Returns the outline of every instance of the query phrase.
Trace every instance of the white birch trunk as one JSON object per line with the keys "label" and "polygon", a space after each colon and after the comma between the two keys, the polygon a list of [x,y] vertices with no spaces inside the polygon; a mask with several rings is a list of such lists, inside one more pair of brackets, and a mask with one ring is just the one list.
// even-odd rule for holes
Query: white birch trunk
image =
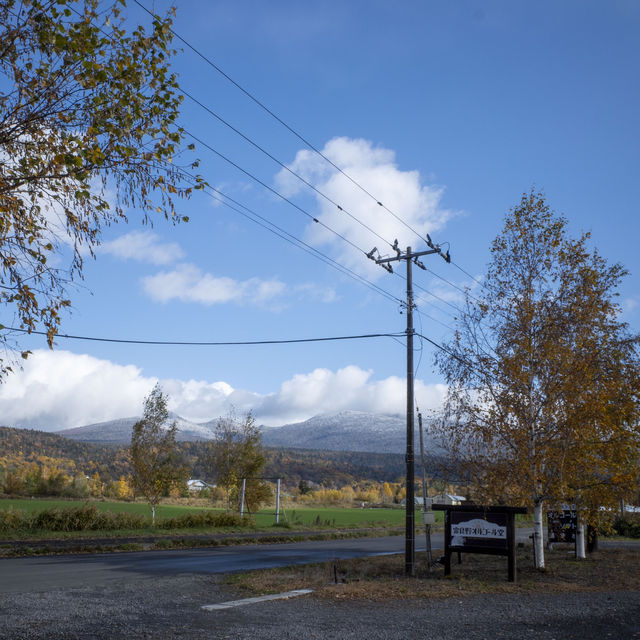
{"label": "white birch trunk", "polygon": [[545,568],[544,545],[544,537],[543,520],[542,516],[543,512],[543,505],[542,501],[534,505],[534,536],[533,540],[535,561],[536,568],[541,569]]}
{"label": "white birch trunk", "polygon": [[153,527],[155,524],[155,514],[156,508],[155,503],[152,502],[151,505],[152,524]]}
{"label": "white birch trunk", "polygon": [[585,525],[579,522],[576,529],[576,559],[586,559],[585,542]]}

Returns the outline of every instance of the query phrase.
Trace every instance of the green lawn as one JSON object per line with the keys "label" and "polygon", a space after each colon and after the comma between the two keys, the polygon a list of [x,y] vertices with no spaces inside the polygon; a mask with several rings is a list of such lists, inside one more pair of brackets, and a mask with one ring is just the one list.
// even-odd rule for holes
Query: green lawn
{"label": "green lawn", "polygon": [[[79,506],[85,502],[84,500],[26,499],[0,499],[0,509],[13,508],[31,512],[35,512],[55,507],[64,508]],[[91,503],[101,511],[109,511],[117,513],[136,513],[150,517],[150,508],[147,504],[140,502],[96,501]],[[202,507],[194,507],[178,505],[167,505],[161,504],[156,510],[156,516],[161,519],[180,516],[191,511],[201,511]]]}
{"label": "green lawn", "polygon": [[[405,520],[405,513],[403,509],[369,509],[337,507],[304,507],[288,507],[280,510],[280,524],[289,524],[292,528],[301,527],[307,528],[312,526],[327,527],[402,526]],[[83,504],[82,500],[26,499],[0,499],[0,509],[12,508],[33,512],[54,507],[66,508]],[[97,501],[92,503],[101,511],[137,513],[150,518],[150,508],[146,503],[138,502]],[[160,504],[157,509],[157,518],[161,520],[167,518],[177,517],[189,512],[200,511],[206,507]],[[275,510],[273,506],[253,514],[257,529],[269,528],[275,525]],[[419,525],[421,521],[420,512],[416,510],[416,521]],[[441,520],[443,514],[437,513],[436,518]]]}
{"label": "green lawn", "polygon": [[[339,527],[365,526],[369,525],[384,526],[402,526],[405,521],[405,509],[373,508],[352,508],[296,507],[291,506],[281,513],[280,522],[287,521],[294,525],[298,523],[305,526],[310,526],[316,524]],[[416,510],[416,522],[421,523],[421,513]],[[268,516],[264,510],[258,515],[259,520]],[[270,517],[273,522],[274,516],[273,507],[270,512]],[[436,519],[442,521],[442,514],[436,514]]]}

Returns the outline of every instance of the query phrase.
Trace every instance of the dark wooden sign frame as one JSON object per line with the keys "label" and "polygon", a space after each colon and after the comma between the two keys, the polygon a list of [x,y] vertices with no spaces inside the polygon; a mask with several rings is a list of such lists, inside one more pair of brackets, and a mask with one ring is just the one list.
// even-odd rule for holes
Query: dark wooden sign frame
{"label": "dark wooden sign frame", "polygon": [[[444,559],[445,575],[449,575],[451,571],[451,553],[472,553],[507,556],[508,560],[508,579],[511,583],[516,581],[515,528],[515,514],[527,514],[527,508],[521,507],[471,505],[455,505],[434,504],[431,509],[445,512],[445,552]],[[486,524],[480,523],[472,521],[481,521]]]}

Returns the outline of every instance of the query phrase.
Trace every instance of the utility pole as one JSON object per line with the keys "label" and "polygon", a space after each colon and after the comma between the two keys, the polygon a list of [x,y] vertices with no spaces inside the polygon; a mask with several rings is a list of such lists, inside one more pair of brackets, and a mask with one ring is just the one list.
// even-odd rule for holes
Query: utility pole
{"label": "utility pole", "polygon": [[441,249],[440,245],[435,245],[427,233],[426,240],[429,250],[414,252],[409,246],[404,253],[398,248],[398,240],[395,240],[393,247],[397,255],[389,258],[380,257],[376,246],[366,256],[393,274],[392,262],[406,261],[406,306],[407,326],[406,330],[407,340],[406,344],[407,354],[407,404],[406,427],[406,500],[405,538],[405,576],[415,576],[415,484],[414,480],[415,470],[414,445],[414,407],[413,338],[414,334],[413,321],[413,307],[412,264],[424,270],[427,268],[418,259],[424,255],[438,254],[449,263],[450,259],[449,250],[444,254]]}

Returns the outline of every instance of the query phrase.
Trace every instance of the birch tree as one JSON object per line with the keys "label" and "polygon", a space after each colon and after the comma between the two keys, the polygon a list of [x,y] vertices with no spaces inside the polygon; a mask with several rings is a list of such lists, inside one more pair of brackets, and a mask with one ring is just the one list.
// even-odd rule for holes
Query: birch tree
{"label": "birch tree", "polygon": [[182,99],[176,77],[171,71],[171,16],[154,19],[148,27],[136,26],[125,19],[126,0],[0,0],[0,346],[6,354],[0,358],[0,380],[9,370],[16,350],[27,358],[29,352],[20,348],[19,331],[44,330],[50,348],[61,321],[61,313],[71,305],[69,292],[73,282],[82,276],[84,258],[93,255],[105,226],[125,219],[135,209],[146,223],[158,215],[176,222],[184,219],[175,208],[176,198],[190,194],[192,186],[177,158],[186,151],[183,130],[176,124]]}
{"label": "birch tree", "polygon": [[474,487],[478,500],[527,505],[533,509],[537,566],[544,567],[543,506],[558,506],[564,502],[576,502],[585,518],[596,519],[601,506],[615,505],[619,495],[631,490],[640,454],[640,431],[638,427],[638,400],[639,384],[638,339],[620,319],[620,308],[616,301],[617,289],[627,272],[620,264],[610,264],[595,250],[589,248],[589,233],[570,238],[565,218],[551,211],[542,195],[532,192],[523,195],[521,202],[507,214],[502,233],[492,242],[492,258],[480,292],[469,293],[454,338],[436,360],[450,387],[440,436]]}
{"label": "birch tree", "polygon": [[214,440],[209,442],[208,465],[219,486],[225,488],[227,499],[227,509],[230,508],[232,490],[237,490],[241,479],[246,478],[245,501],[251,511],[255,510],[272,495],[268,487],[259,477],[264,469],[265,459],[261,441],[261,433],[252,415],[248,413],[242,420],[238,420],[233,414],[220,418],[217,423]]}
{"label": "birch tree", "polygon": [[176,422],[169,423],[169,416],[167,408],[167,398],[162,392],[160,386],[156,385],[144,402],[143,418],[133,426],[131,445],[131,459],[133,470],[133,480],[136,488],[147,500],[151,508],[152,525],[155,524],[156,508],[161,499],[173,486],[180,485],[186,478],[188,473],[179,457],[176,443],[177,427]]}

